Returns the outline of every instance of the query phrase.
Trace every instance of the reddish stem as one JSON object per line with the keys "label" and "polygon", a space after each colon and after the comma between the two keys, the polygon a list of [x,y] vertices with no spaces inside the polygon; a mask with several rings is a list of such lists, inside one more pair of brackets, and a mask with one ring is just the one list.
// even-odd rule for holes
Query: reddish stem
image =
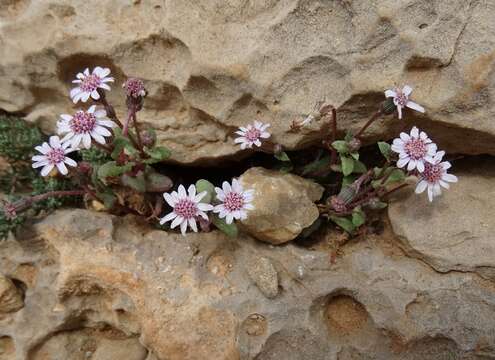
{"label": "reddish stem", "polygon": [[135,111],[133,118],[133,122],[134,128],[136,133],[137,143],[141,152],[144,152],[141,135],[140,136],[140,131],[138,127],[137,120],[137,114]]}
{"label": "reddish stem", "polygon": [[87,192],[84,190],[60,190],[58,191],[53,191],[38,195],[36,195],[20,200],[15,206],[18,212],[25,210],[33,204],[37,202],[42,201],[51,197],[66,196],[78,196],[83,195]]}
{"label": "reddish stem", "polygon": [[[332,108],[332,126],[331,143],[332,143],[336,140],[337,136],[337,113],[335,108]],[[331,155],[330,164],[332,165],[336,164],[338,155],[336,150],[331,146],[330,145]]]}
{"label": "reddish stem", "polygon": [[121,122],[118,118],[116,113],[112,105],[110,105],[106,99],[106,95],[105,95],[104,91],[99,91],[100,97],[99,101],[104,107],[107,114],[111,119],[115,121],[120,128],[124,128]]}
{"label": "reddish stem", "polygon": [[355,136],[356,138],[360,138],[365,130],[376,120],[382,115],[382,111],[381,109],[377,111],[365,124]]}
{"label": "reddish stem", "polygon": [[389,195],[393,193],[394,192],[398,191],[400,189],[405,187],[409,185],[410,184],[405,183],[403,184],[402,184],[386,192],[379,197],[384,197]]}

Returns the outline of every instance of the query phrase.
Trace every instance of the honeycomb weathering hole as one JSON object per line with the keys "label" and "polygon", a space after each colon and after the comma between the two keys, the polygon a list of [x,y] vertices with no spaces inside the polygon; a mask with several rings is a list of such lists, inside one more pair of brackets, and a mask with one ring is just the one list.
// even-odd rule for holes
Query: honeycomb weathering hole
{"label": "honeycomb weathering hole", "polygon": [[342,335],[349,335],[360,331],[365,328],[369,321],[369,316],[367,311],[363,305],[350,296],[344,295],[339,295],[329,299],[325,311],[325,319],[330,332],[333,334]]}

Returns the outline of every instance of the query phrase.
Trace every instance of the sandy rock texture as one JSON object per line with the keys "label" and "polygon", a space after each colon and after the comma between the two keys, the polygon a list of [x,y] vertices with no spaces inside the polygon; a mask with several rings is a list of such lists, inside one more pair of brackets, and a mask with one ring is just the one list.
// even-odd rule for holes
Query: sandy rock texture
{"label": "sandy rock texture", "polygon": [[253,205],[255,209],[249,212],[248,218],[242,221],[242,227],[250,234],[260,240],[273,244],[281,244],[293,240],[306,228],[312,225],[319,216],[319,210],[315,204],[323,195],[323,187],[311,181],[292,174],[285,174],[280,172],[259,167],[254,167],[243,173],[239,180],[245,189],[254,189],[254,196]]}
{"label": "sandy rock texture", "polygon": [[476,162],[477,170],[468,165],[468,161],[457,163],[456,172],[459,178],[459,183],[453,185],[451,190],[447,191],[432,204],[427,204],[427,196],[419,196],[410,193],[406,198],[397,199],[389,208],[389,215],[393,228],[404,248],[411,256],[415,256],[428,262],[438,271],[446,272],[453,271],[472,271],[491,280],[495,280],[495,243],[494,239],[495,227],[494,219],[495,199],[494,179],[495,175],[495,165],[493,161],[483,160]]}
{"label": "sandy rock texture", "polygon": [[118,107],[119,115],[124,116],[121,84],[129,75],[145,79],[150,94],[140,118],[158,130],[159,141],[174,150],[173,160],[184,163],[203,163],[234,157],[240,150],[232,143],[232,130],[259,118],[272,124],[273,139],[291,150],[317,141],[325,135],[325,124],[316,122],[301,134],[288,133],[291,122],[311,112],[317,100],[324,99],[339,109],[341,127],[358,128],[383,98],[383,90],[397,84],[408,83],[414,87],[413,99],[428,109],[425,116],[408,112],[404,123],[388,119],[370,128],[370,137],[382,136],[391,137],[414,122],[430,132],[432,137],[447,151],[474,154],[495,152],[494,92],[495,30],[495,3],[490,0],[346,0],[340,1],[306,0],[149,0],[145,1],[49,0],[13,0],[0,2],[0,109],[26,114],[30,120],[39,122],[50,132],[59,114],[69,112],[73,106],[68,97],[70,82],[79,70],[98,65],[111,67],[117,81],[109,97]]}
{"label": "sandy rock texture", "polygon": [[[25,295],[24,307],[0,319],[0,356],[1,360],[80,359],[104,360],[122,358],[123,348],[129,360],[253,359],[260,360],[348,360],[352,359],[415,360],[433,359],[486,360],[495,357],[495,289],[493,282],[472,271],[437,272],[434,267],[403,252],[388,225],[381,235],[347,243],[335,258],[330,257],[331,239],[312,246],[291,243],[283,246],[270,246],[246,236],[230,239],[217,232],[194,234],[187,236],[155,230],[139,224],[134,217],[120,218],[84,210],[64,210],[51,215],[23,233],[17,240],[0,243],[0,268],[6,277],[13,280]],[[279,288],[276,293],[264,293],[273,286],[274,280]]]}

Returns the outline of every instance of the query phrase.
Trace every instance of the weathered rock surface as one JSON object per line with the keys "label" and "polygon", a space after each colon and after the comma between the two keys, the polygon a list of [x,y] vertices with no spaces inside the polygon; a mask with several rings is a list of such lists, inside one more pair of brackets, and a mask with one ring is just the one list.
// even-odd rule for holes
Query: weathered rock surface
{"label": "weathered rock surface", "polygon": [[[19,311],[0,320],[0,344],[10,351],[9,360],[58,359],[71,360],[80,359],[82,354],[91,359],[117,359],[125,346],[129,359],[153,360],[226,359],[348,360],[354,359],[401,360],[448,359],[479,360],[495,358],[495,285],[474,272],[440,273],[416,259],[404,256],[388,227],[384,234],[354,241],[341,248],[341,255],[332,262],[325,242],[311,249],[288,244],[274,248],[245,236],[236,239],[225,238],[220,232],[192,234],[186,237],[141,226],[133,217],[121,218],[83,210],[58,211],[15,240],[0,243],[0,267],[8,276],[27,284],[25,306]],[[274,299],[265,298],[245,270],[255,259],[268,258],[277,270],[280,292]]]}
{"label": "weathered rock surface", "polygon": [[0,314],[14,312],[18,310],[24,306],[21,292],[19,291],[11,280],[0,274]]}
{"label": "weathered rock surface", "polygon": [[243,227],[253,236],[260,240],[275,244],[281,244],[294,239],[300,234],[303,229],[312,225],[319,215],[318,207],[313,203],[319,200],[323,193],[323,187],[311,181],[292,174],[285,174],[277,171],[269,170],[259,167],[248,169],[239,179],[245,189],[254,189],[255,193],[253,203],[255,209],[249,212],[248,218],[242,222]]}
{"label": "weathered rock surface", "polygon": [[472,167],[466,168],[467,162],[458,164],[453,170],[459,178],[459,183],[453,184],[450,190],[446,191],[430,205],[425,195],[419,196],[409,192],[407,199],[400,199],[389,206],[389,215],[394,230],[407,252],[422,259],[439,271],[446,272],[453,270],[464,271],[476,271],[482,276],[495,280],[495,190],[494,186],[495,168],[493,161],[477,161],[477,170]]}
{"label": "weathered rock surface", "polygon": [[[128,75],[144,78],[150,93],[140,118],[158,130],[159,141],[173,149],[173,159],[184,163],[201,162],[235,155],[240,149],[234,145],[230,134],[237,126],[249,123],[257,116],[271,123],[274,140],[290,148],[297,148],[324,136],[321,123],[315,123],[303,134],[288,133],[292,121],[310,112],[318,100],[325,99],[340,110],[341,125],[357,128],[383,98],[383,90],[395,84],[408,83],[415,87],[414,99],[428,108],[425,117],[408,111],[406,127],[414,122],[428,130],[432,138],[448,151],[464,153],[495,153],[494,91],[495,31],[495,4],[490,0],[385,0],[363,1],[282,0],[278,1],[209,0],[159,1],[18,0],[1,2],[0,11],[0,109],[25,113],[29,119],[40,121],[47,130],[52,130],[59,114],[69,112],[73,106],[68,98],[70,82],[81,68],[98,65],[111,66],[117,81],[109,97],[123,117],[124,111],[120,85]],[[369,134],[391,136],[405,124],[390,120],[373,126]]]}

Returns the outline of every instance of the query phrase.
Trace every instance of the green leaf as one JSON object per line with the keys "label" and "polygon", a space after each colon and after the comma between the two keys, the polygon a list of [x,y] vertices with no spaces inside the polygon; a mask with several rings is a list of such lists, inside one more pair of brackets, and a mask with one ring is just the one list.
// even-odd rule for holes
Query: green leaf
{"label": "green leaf", "polygon": [[133,163],[129,163],[120,167],[115,161],[110,161],[100,166],[97,171],[98,178],[104,182],[106,177],[114,177],[119,176],[131,170],[133,165]]}
{"label": "green leaf", "polygon": [[343,175],[346,176],[350,175],[353,172],[354,168],[354,159],[348,157],[342,156],[341,157],[341,162]]}
{"label": "green leaf", "polygon": [[284,164],[275,168],[279,170],[278,171],[284,174],[289,173],[294,169],[294,166],[290,163],[284,162],[286,163],[282,163]]}
{"label": "green leaf", "polygon": [[104,203],[106,209],[111,209],[114,205],[117,199],[115,195],[111,189],[107,188],[102,191],[96,193],[97,197]]}
{"label": "green leaf", "polygon": [[275,153],[274,156],[277,159],[284,162],[289,162],[291,161],[286,152],[282,151],[282,152]]}
{"label": "green leaf", "polygon": [[330,216],[330,219],[336,224],[340,227],[347,232],[351,234],[355,231],[355,226],[352,221],[349,218],[345,217],[334,216]]}
{"label": "green leaf", "polygon": [[366,219],[365,213],[361,210],[357,208],[353,210],[352,217],[352,224],[357,228],[364,224]]}
{"label": "green leaf", "polygon": [[385,183],[387,185],[398,182],[400,182],[404,181],[406,176],[403,170],[396,168],[392,170]]}
{"label": "green leaf", "polygon": [[360,161],[358,160],[354,160],[354,165],[353,172],[356,173],[365,173],[367,170],[366,165]]}
{"label": "green leaf", "polygon": [[310,173],[319,172],[328,169],[330,164],[330,156],[327,155],[310,163],[305,166],[304,166],[302,174],[305,175]]}
{"label": "green leaf", "polygon": [[342,153],[348,153],[348,146],[346,141],[341,140],[337,140],[332,143],[332,146],[337,152]]}
{"label": "green leaf", "polygon": [[371,183],[372,187],[375,189],[377,189],[381,187],[382,186],[384,185],[382,183],[381,185],[381,180],[373,180]]}
{"label": "green leaf", "polygon": [[344,140],[347,142],[351,141],[354,137],[353,133],[351,131],[347,131],[346,136],[345,134]]}
{"label": "green leaf", "polygon": [[381,153],[385,158],[386,160],[390,160],[392,154],[391,151],[391,145],[385,142],[378,142],[378,146]]}
{"label": "green leaf", "polygon": [[126,174],[122,175],[121,180],[122,184],[142,193],[146,192],[146,182],[145,177],[143,172],[139,172],[135,177]]}
{"label": "green leaf", "polygon": [[165,192],[171,189],[173,185],[172,180],[168,176],[158,173],[154,171],[147,171],[145,175],[146,181],[146,192]]}
{"label": "green leaf", "polygon": [[374,177],[379,177],[382,173],[383,169],[379,167],[374,167],[373,172]]}
{"label": "green leaf", "polygon": [[342,184],[341,188],[342,188],[351,184],[356,180],[356,176],[350,175],[348,176],[343,177],[342,182]]}
{"label": "green leaf", "polygon": [[[120,135],[116,135],[113,141],[114,149],[112,152],[111,156],[113,159],[117,159],[122,151],[123,150],[128,155],[136,155],[138,152],[134,147],[128,138]],[[114,131],[116,130],[115,128]]]}
{"label": "green leaf", "polygon": [[351,157],[355,159],[355,160],[359,160],[359,153],[357,152],[352,152],[354,153],[350,153]]}
{"label": "green leaf", "polygon": [[197,193],[202,193],[200,192],[206,191],[207,193],[200,202],[204,203],[211,203],[216,194],[214,188],[215,188],[213,184],[207,180],[203,179],[199,179],[195,184]]}
{"label": "green leaf", "polygon": [[146,149],[145,151],[150,157],[151,158],[145,160],[144,162],[148,164],[151,164],[163,161],[171,156],[171,152],[168,148],[158,146],[151,149]]}
{"label": "green leaf", "polygon": [[238,235],[238,230],[236,225],[233,221],[231,224],[227,224],[224,219],[220,219],[217,215],[212,215],[214,216],[211,216],[212,223],[220,230],[230,237],[237,237]]}

